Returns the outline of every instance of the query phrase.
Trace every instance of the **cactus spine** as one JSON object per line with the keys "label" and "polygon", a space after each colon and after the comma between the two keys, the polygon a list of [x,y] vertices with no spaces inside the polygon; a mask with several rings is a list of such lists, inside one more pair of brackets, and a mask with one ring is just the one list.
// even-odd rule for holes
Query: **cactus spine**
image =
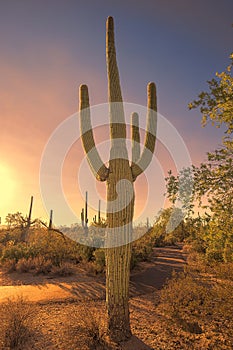
{"label": "cactus spine", "polygon": [[88,89],[86,85],[80,85],[80,121],[83,146],[90,166],[96,178],[101,181],[106,181],[107,187],[107,214],[106,257],[106,293],[107,315],[107,327],[110,338],[117,341],[123,341],[131,336],[129,313],[129,283],[130,271],[132,223],[134,210],[134,192],[133,183],[149,164],[152,158],[155,146],[156,120],[156,91],[154,83],[149,83],[147,91],[148,95],[147,129],[145,139],[145,146],[142,153],[140,153],[140,141],[138,115],[133,112],[132,119],[132,164],[129,163],[126,145],[126,128],[120,82],[116,58],[116,54],[114,38],[114,25],[112,17],[108,17],[106,29],[106,50],[108,81],[108,93],[110,113],[110,131],[111,143],[109,165],[108,169],[102,161],[95,145],[93,134],[91,126]]}

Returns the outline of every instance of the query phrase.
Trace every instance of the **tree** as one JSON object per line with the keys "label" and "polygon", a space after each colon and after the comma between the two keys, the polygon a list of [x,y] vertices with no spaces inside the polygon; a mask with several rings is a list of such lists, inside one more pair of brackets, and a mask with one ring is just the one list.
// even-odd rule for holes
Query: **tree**
{"label": "tree", "polygon": [[[199,108],[202,115],[202,123],[204,127],[208,121],[212,121],[212,124],[218,127],[224,125],[226,130],[223,139],[223,146],[213,152],[207,153],[208,158],[206,162],[200,164],[200,166],[193,166],[189,171],[193,178],[193,185],[191,198],[193,202],[197,201],[202,208],[209,209],[211,215],[211,219],[206,230],[205,240],[207,241],[207,254],[208,251],[220,260],[224,258],[224,251],[227,247],[226,259],[233,261],[233,137],[233,79],[231,75],[233,63],[233,54],[230,55],[231,63],[227,68],[225,72],[220,73],[216,73],[217,79],[213,79],[208,82],[210,90],[209,92],[201,92],[198,99],[189,104],[189,108]],[[175,176],[170,172],[167,181],[167,196],[173,203],[179,194],[179,187],[181,175]],[[208,203],[203,205],[203,201]]]}
{"label": "tree", "polygon": [[174,207],[167,208],[160,211],[152,229],[152,235],[154,239],[155,246],[161,246],[174,244],[178,242],[182,242],[187,236],[184,220],[183,221],[184,216],[182,210],[173,206]]}
{"label": "tree", "polygon": [[224,72],[216,73],[217,80],[216,77],[208,82],[209,87],[210,91],[206,92],[201,92],[198,96],[199,99],[193,101],[188,105],[190,109],[199,108],[202,115],[202,125],[204,126],[210,121],[218,128],[222,125],[224,125],[226,129],[225,134],[223,141],[226,147],[231,148],[233,147],[233,142],[232,138],[233,130],[233,79],[232,75],[233,59],[233,53],[231,53],[230,58],[231,62]]}
{"label": "tree", "polygon": [[24,218],[21,212],[18,212],[14,213],[8,213],[5,219],[6,224],[7,222],[8,229],[14,228],[17,227],[23,227],[24,222]]}
{"label": "tree", "polygon": [[107,316],[107,325],[108,333],[111,339],[118,342],[123,341],[131,336],[129,313],[129,285],[130,265],[132,246],[131,242],[133,213],[134,213],[134,182],[149,164],[153,155],[155,144],[156,122],[157,115],[155,83],[148,83],[148,102],[147,129],[145,141],[145,147],[140,156],[140,147],[138,115],[135,112],[132,117],[132,164],[129,163],[126,145],[126,129],[122,95],[116,57],[114,38],[114,29],[113,18],[109,17],[107,21],[106,48],[108,79],[108,88],[110,115],[110,128],[111,144],[109,165],[108,169],[99,156],[95,143],[91,126],[88,89],[86,85],[81,85],[80,90],[80,122],[83,146],[91,169],[98,180],[107,182],[107,225],[105,242],[106,252],[106,294]]}

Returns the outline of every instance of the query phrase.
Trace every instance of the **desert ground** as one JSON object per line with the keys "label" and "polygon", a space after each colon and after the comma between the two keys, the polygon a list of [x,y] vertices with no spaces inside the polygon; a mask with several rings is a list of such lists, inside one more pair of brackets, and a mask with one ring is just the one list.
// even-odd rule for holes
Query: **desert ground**
{"label": "desert ground", "polygon": [[31,321],[32,331],[25,345],[21,349],[59,349],[63,350],[114,349],[127,349],[131,350],[144,349],[166,349],[170,350],[177,349],[233,349],[233,343],[232,331],[225,335],[227,324],[222,331],[220,323],[218,329],[216,323],[201,322],[201,329],[187,329],[167,315],[160,303],[160,296],[161,290],[174,271],[180,272],[185,268],[187,255],[182,249],[182,245],[170,247],[155,248],[149,261],[140,263],[131,274],[130,289],[130,307],[132,332],[134,336],[129,342],[123,345],[107,344],[95,339],[97,335],[96,324],[101,325],[104,319],[105,301],[105,279],[103,275],[95,276],[86,272],[82,266],[78,267],[75,274],[67,277],[35,276],[29,273],[21,274],[17,273],[5,274],[1,271],[0,280],[0,302],[2,306],[7,299],[19,297],[27,301],[32,314]]}

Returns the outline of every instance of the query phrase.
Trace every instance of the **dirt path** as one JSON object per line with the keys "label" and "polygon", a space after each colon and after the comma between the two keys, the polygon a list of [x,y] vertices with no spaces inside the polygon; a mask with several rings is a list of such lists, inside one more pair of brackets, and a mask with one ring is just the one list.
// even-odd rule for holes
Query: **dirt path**
{"label": "dirt path", "polygon": [[[35,301],[46,302],[51,300],[74,299],[83,300],[84,298],[97,299],[105,299],[105,293],[104,277],[96,277],[88,276],[84,271],[80,270],[78,274],[66,278],[34,277],[29,274],[18,275],[14,274],[9,276],[7,280],[5,279],[5,285],[0,285],[0,303],[4,301],[8,298],[23,296],[31,301]],[[149,293],[162,287],[167,279],[171,276],[172,270],[182,271],[184,263],[184,256],[180,247],[168,247],[164,248],[154,248],[154,253],[150,262],[141,263],[139,269],[132,273],[130,285],[131,296]],[[1,274],[0,276],[0,284],[1,284]]]}
{"label": "dirt path", "polygon": [[131,277],[131,294],[144,294],[152,292],[156,289],[161,289],[167,279],[171,277],[173,269],[178,272],[182,271],[185,263],[185,256],[183,252],[181,246],[170,247],[160,248],[154,248],[154,253],[150,262],[143,263],[141,266],[143,271],[133,273]]}

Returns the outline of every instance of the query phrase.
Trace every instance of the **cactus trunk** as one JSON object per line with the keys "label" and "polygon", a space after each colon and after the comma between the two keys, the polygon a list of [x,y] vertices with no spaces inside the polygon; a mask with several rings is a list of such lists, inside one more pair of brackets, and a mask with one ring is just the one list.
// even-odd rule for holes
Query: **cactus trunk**
{"label": "cactus trunk", "polygon": [[[132,192],[127,192],[129,186],[125,186],[123,181],[122,187],[118,193],[122,191],[129,194],[124,197],[125,203],[119,203],[119,210],[115,207],[116,212],[112,213],[107,212],[107,221],[108,227],[111,231],[108,243],[108,246],[112,246],[112,248],[106,248],[106,290],[107,316],[107,323],[109,336],[115,341],[122,341],[130,337],[131,334],[129,316],[129,284],[130,270],[131,248],[132,223],[134,207],[134,193],[132,197]],[[133,184],[132,173],[128,161],[123,159],[115,159],[110,162],[109,170],[110,169],[109,177],[107,180],[107,196],[108,204],[116,200],[117,195],[116,186],[119,181],[127,179],[133,188]],[[122,239],[126,244],[120,246]],[[120,232],[121,238],[118,238]]]}

